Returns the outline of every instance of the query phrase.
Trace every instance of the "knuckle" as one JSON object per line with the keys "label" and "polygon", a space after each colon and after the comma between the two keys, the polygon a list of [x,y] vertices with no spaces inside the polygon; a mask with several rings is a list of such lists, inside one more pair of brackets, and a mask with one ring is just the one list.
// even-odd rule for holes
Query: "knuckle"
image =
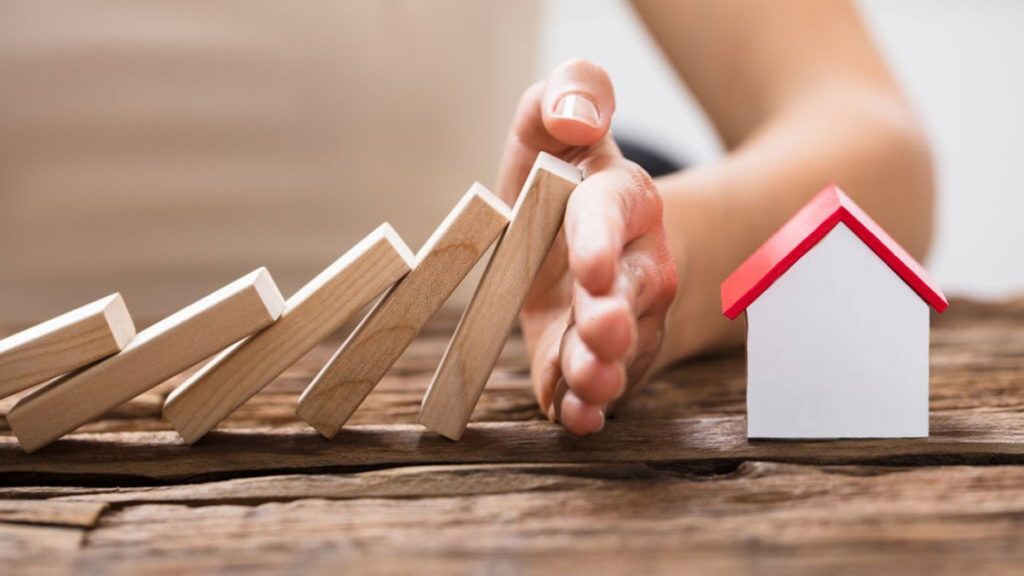
{"label": "knuckle", "polygon": [[665,311],[674,299],[678,288],[678,281],[674,260],[663,242],[659,242],[623,263],[631,284],[632,293],[639,312],[644,313],[650,312],[659,313]]}
{"label": "knuckle", "polygon": [[627,188],[626,194],[629,198],[629,206],[624,207],[638,212],[646,220],[652,222],[661,222],[663,209],[661,196],[653,179],[643,168],[633,162],[627,162],[626,170]]}
{"label": "knuckle", "polygon": [[537,81],[526,88],[520,96],[516,106],[517,116],[521,118],[524,115],[528,115],[533,112],[541,98],[545,87],[545,81]]}
{"label": "knuckle", "polygon": [[526,88],[521,95],[518,104],[519,102],[520,107],[525,107],[532,104],[538,100],[544,89],[545,83],[542,79],[535,82]]}
{"label": "knuckle", "polygon": [[508,144],[517,144],[528,148],[527,142],[536,136],[540,119],[539,105],[545,86],[544,81],[538,81],[527,88],[521,95],[518,102],[515,115],[509,135]]}
{"label": "knuckle", "polygon": [[679,283],[675,260],[668,246],[663,232],[658,232],[656,243],[650,253],[648,263],[646,278],[644,284],[650,291],[649,295],[652,307],[661,310],[666,309],[674,300],[678,290]]}
{"label": "knuckle", "polygon": [[645,265],[642,261],[638,262],[633,262],[629,261],[624,264],[631,283],[632,297],[636,300],[642,300],[645,294],[650,293],[652,281],[656,283],[657,279],[646,269],[650,265]]}
{"label": "knuckle", "polygon": [[545,86],[545,81],[538,81],[526,88],[520,96],[517,105],[517,118],[521,120],[524,117],[531,117],[535,112],[541,99]]}

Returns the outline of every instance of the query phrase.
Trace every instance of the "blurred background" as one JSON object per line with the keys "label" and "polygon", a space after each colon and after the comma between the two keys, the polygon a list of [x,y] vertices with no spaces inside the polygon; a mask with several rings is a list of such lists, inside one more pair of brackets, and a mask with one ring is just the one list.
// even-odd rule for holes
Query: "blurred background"
{"label": "blurred background", "polygon": [[[994,297],[1009,295],[1024,289],[1024,260],[1017,253],[1024,248],[1024,229],[1017,217],[1024,208],[1024,185],[1019,171],[1024,164],[1024,115],[1019,111],[1024,98],[1024,3],[1011,0],[858,0],[861,14],[920,116],[931,139],[939,192],[937,238],[927,265],[947,293]],[[591,58],[608,68],[615,82],[619,106],[615,117],[619,134],[642,135],[680,162],[708,162],[722,153],[714,132],[628,5],[622,0],[595,0],[583,11],[574,0],[555,0],[545,3],[539,70],[549,70],[567,57],[578,55]]]}
{"label": "blurred background", "polygon": [[[565,59],[583,55],[609,69],[619,97],[615,133],[645,144],[686,165],[712,161],[723,152],[714,132],[624,0],[457,1],[363,0],[288,4],[264,0],[165,1],[43,0],[0,2],[0,319],[38,321],[119,289],[139,319],[167,314],[258,266],[267,265],[287,296],[384,220],[391,221],[415,251],[474,180],[492,185],[506,128],[521,90]],[[939,183],[938,237],[928,265],[948,293],[999,297],[1024,289],[1023,228],[1016,221],[1023,204],[1016,169],[1024,165],[1021,58],[1024,54],[1024,3],[1011,1],[865,0],[858,3],[868,26],[918,110],[931,137]]]}

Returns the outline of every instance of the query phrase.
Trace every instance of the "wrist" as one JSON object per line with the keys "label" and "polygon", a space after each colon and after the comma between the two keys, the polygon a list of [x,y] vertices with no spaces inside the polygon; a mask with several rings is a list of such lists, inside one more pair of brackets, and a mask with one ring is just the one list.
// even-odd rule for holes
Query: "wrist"
{"label": "wrist", "polygon": [[663,368],[674,362],[708,352],[741,344],[743,335],[742,323],[728,321],[721,313],[720,284],[744,256],[736,247],[744,243],[737,240],[744,232],[736,215],[730,212],[727,192],[722,182],[715,181],[721,174],[720,170],[697,169],[660,178],[656,183],[664,201],[664,224],[669,245],[676,263],[678,278],[678,291],[666,317],[665,334],[655,369]]}

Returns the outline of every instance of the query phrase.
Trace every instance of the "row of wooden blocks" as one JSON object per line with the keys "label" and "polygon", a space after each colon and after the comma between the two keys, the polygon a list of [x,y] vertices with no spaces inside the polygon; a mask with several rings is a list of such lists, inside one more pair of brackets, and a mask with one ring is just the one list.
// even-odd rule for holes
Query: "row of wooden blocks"
{"label": "row of wooden blocks", "polygon": [[18,401],[6,417],[24,451],[33,452],[211,356],[211,360],[167,397],[162,413],[187,443],[194,443],[372,301],[380,299],[300,396],[296,413],[327,438],[333,437],[495,240],[499,241],[422,402],[420,423],[454,440],[460,439],[528,291],[560,228],[569,195],[582,178],[576,167],[541,152],[512,210],[480,184],[474,184],[415,256],[388,223],[379,227],[285,301],[265,268],[258,269],[136,334],[128,308],[117,293],[0,341],[0,398],[43,383]]}

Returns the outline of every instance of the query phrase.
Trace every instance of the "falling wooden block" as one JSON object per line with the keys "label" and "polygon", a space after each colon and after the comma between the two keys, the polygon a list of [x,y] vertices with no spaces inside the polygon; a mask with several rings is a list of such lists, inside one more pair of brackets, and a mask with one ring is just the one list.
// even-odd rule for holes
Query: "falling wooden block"
{"label": "falling wooden block", "polygon": [[280,319],[273,326],[227,350],[211,361],[190,379],[171,393],[164,404],[163,413],[186,442],[195,442],[365,306],[409,272],[414,263],[414,256],[390,225],[383,224],[288,299]]}
{"label": "falling wooden block", "polygon": [[414,269],[380,301],[338,350],[302,394],[296,413],[327,438],[333,437],[472,268],[509,222],[510,208],[479,184],[474,184],[418,253]]}
{"label": "falling wooden block", "polygon": [[284,309],[284,301],[267,270],[260,268],[142,331],[119,353],[103,361],[53,381],[21,399],[6,417],[24,450],[32,452],[205,359],[235,342],[273,323]]}
{"label": "falling wooden block", "polygon": [[561,226],[568,198],[582,178],[577,168],[550,155],[540,153],[513,209],[512,220],[498,244],[481,281],[459,324],[439,367],[424,398],[419,419],[421,424],[453,440],[460,438],[513,325],[531,284],[536,276]]}
{"label": "falling wooden block", "polygon": [[135,335],[135,327],[121,295],[116,293],[0,340],[0,398],[4,397],[92,363],[122,350]]}

